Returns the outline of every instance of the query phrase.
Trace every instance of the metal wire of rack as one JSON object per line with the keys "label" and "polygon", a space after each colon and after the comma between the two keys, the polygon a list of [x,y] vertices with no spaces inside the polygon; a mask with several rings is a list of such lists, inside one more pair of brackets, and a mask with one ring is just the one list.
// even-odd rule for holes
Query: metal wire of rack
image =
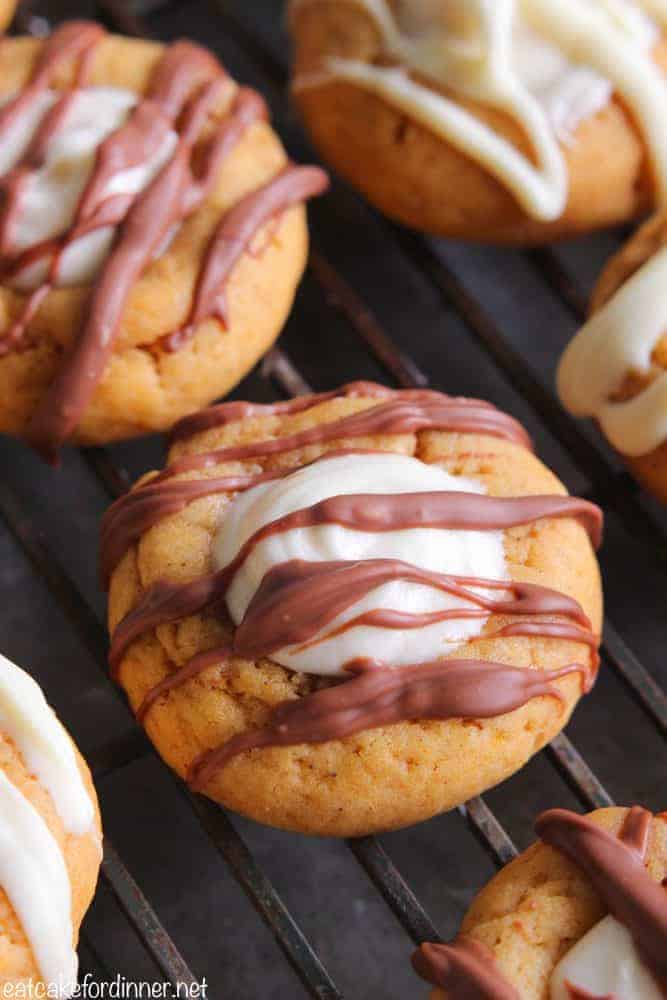
{"label": "metal wire of rack", "polygon": [[[542,425],[591,484],[589,495],[611,510],[664,559],[667,521],[651,506],[596,439],[576,425],[563,411],[539,375],[493,317],[492,311],[470,288],[436,242],[381,221],[388,239],[427,285],[443,310],[454,311],[465,330],[500,374],[521,394],[534,421]],[[327,1000],[343,996],[312,944],[224,811],[209,801],[180,789],[215,847],[274,936],[309,995]],[[319,288],[331,314],[393,384],[403,387],[427,385],[430,380],[425,370],[397,340],[323,246],[315,232],[308,273]],[[11,483],[0,479],[0,513],[13,536],[95,662],[106,672],[106,634],[88,599],[53,552],[35,517],[25,510]],[[133,929],[165,980],[173,984],[196,982],[196,977],[112,844],[106,840],[102,875]],[[439,939],[438,927],[392,860],[379,838],[369,837],[348,841],[349,849],[413,942]],[[281,130],[296,135],[284,102],[288,70],[280,52],[256,27],[258,12],[224,0],[210,0],[208,7],[246,59],[272,87],[271,102]],[[619,676],[647,719],[663,736],[667,728],[667,699],[654,677],[609,620],[605,622],[602,661]],[[561,733],[544,752],[586,809],[612,804],[610,794],[568,737]],[[586,295],[556,252],[546,249],[523,255],[535,279],[577,320],[583,315]],[[459,812],[496,864],[503,865],[518,852],[510,835],[482,797],[461,805]],[[155,751],[138,729],[125,738],[105,743],[88,755],[96,777],[102,778]],[[304,375],[283,348],[274,348],[263,362],[260,375],[270,395],[275,385],[284,396],[311,390]],[[84,460],[109,497],[113,499],[129,488],[131,478],[109,449],[85,449]],[[122,0],[98,0],[100,19],[124,34],[151,37],[150,21]],[[84,937],[82,951],[89,966],[109,973],[95,943]],[[18,29],[35,29],[34,13],[27,4],[18,16]],[[184,3],[168,2],[143,6],[184,12]],[[278,7],[264,2],[264,22],[269,33],[272,26],[265,12]],[[301,155],[303,139],[290,139]]]}

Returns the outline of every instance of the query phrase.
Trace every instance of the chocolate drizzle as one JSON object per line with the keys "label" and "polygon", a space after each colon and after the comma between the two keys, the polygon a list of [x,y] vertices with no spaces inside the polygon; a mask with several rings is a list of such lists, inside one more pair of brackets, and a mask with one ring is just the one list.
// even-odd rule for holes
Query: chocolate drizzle
{"label": "chocolate drizzle", "polygon": [[[478,400],[448,396],[429,390],[417,390],[412,392],[397,391],[370,408],[283,437],[267,439],[247,444],[229,446],[200,454],[188,455],[173,462],[157,479],[164,479],[179,473],[212,467],[226,461],[258,459],[336,440],[343,441],[375,436],[412,434],[429,430],[484,435],[501,438],[526,447],[532,446],[527,433],[519,423],[490,404]],[[220,420],[224,423],[224,413],[219,410]]]}
{"label": "chocolate drizzle", "polygon": [[165,481],[154,483],[150,481],[122,496],[106,511],[101,523],[100,552],[101,576],[104,586],[108,586],[111,574],[127,550],[148,530],[163,519],[176,513],[195,500],[223,492],[232,494],[276,477],[274,473],[253,475],[234,475],[208,479]]}
{"label": "chocolate drizzle", "polygon": [[[549,810],[538,817],[535,828],[541,839],[563,853],[584,872],[609,911],[628,928],[642,957],[663,993],[667,994],[667,894],[662,886],[651,878],[644,866],[652,815],[641,807],[633,806],[626,814],[617,838],[587,818],[562,809]],[[468,1000],[518,1000],[520,994],[504,978],[497,966],[492,951],[473,938],[462,935],[450,944],[424,944],[414,953],[412,961],[416,972],[429,983],[447,990],[449,995]],[[614,1000],[610,997],[598,997],[568,983],[567,988],[573,1000]]]}
{"label": "chocolate drizzle", "polygon": [[[187,439],[196,434],[246,418],[258,417],[294,415],[336,398],[367,398],[386,399],[394,396],[394,390],[373,382],[355,381],[346,384],[337,389],[326,392],[304,395],[268,404],[260,404],[241,401],[228,401],[205,408],[198,412],[181,419],[172,429],[171,436],[174,441]],[[430,394],[430,390],[401,390],[403,398],[422,398],[425,394]]]}
{"label": "chocolate drizzle", "polygon": [[148,712],[154,703],[171,690],[185,683],[190,679],[198,675],[210,666],[217,664],[225,664],[231,653],[231,646],[224,646],[215,648],[197,655],[192,658],[182,667],[169,674],[160,682],[148,691],[136,712],[136,717],[139,722],[143,723]]}
{"label": "chocolate drizzle", "polygon": [[162,339],[162,346],[169,351],[175,351],[194,335],[197,325],[207,318],[217,318],[224,327],[228,326],[225,288],[228,277],[239,259],[247,249],[254,236],[266,222],[291,206],[324,192],[329,184],[326,175],[320,168],[287,166],[270,182],[243,198],[225,216],[219,225],[208,247],[204,264],[199,276],[190,314],[184,327]]}
{"label": "chocolate drizzle", "polygon": [[493,952],[479,941],[461,935],[450,944],[434,943],[425,943],[413,954],[412,965],[419,976],[433,985],[446,989],[449,996],[458,1000],[520,1000],[518,991],[505,981],[496,964]]}
{"label": "chocolate drizzle", "polygon": [[562,701],[562,694],[553,682],[572,673],[584,674],[584,668],[574,665],[550,671],[530,670],[482,660],[468,659],[450,659],[393,668],[372,660],[354,661],[346,667],[352,679],[315,692],[304,698],[283,702],[271,714],[271,720],[264,728],[239,733],[222,745],[204,753],[193,762],[187,779],[195,790],[202,790],[220,768],[241,752],[263,747],[325,742],[344,738],[365,730],[402,721],[461,718],[490,718],[510,712],[535,697],[548,696]]}
{"label": "chocolate drizzle", "polygon": [[[396,579],[420,584],[465,600],[475,605],[473,609],[455,608],[436,614],[435,620],[470,618],[485,618],[488,613],[530,615],[558,614],[571,618],[587,628],[591,625],[577,602],[559,592],[526,583],[460,577],[427,571],[413,565],[390,559],[368,559],[361,562],[307,562],[296,560],[280,564],[267,572],[255,594],[235,635],[234,648],[239,655],[249,659],[267,657],[283,648],[308,642],[330,622],[382,584]],[[375,612],[374,624],[389,628],[404,629],[411,614],[393,611]],[[507,599],[493,599],[477,594],[472,587],[505,591],[512,595]],[[221,580],[223,590],[236,571],[235,565]],[[354,627],[358,621],[352,620],[344,628]]]}
{"label": "chocolate drizzle", "polygon": [[[104,33],[97,25],[74,21],[60,29],[45,43],[29,85],[0,112],[0,139],[51,84],[55,72],[65,59],[79,58],[75,86],[63,94],[46,114],[21,162],[0,181],[5,196],[0,225],[0,251],[4,257],[3,272],[10,277],[43,258],[50,260],[46,281],[27,297],[20,315],[0,338],[0,354],[30,346],[25,339],[27,329],[52,286],[57,282],[62,254],[76,240],[99,227],[118,226],[115,242],[92,292],[84,326],[32,417],[25,437],[48,461],[55,461],[60,447],[75,430],[109,361],[132,287],[169,240],[178,225],[210,195],[223,162],[251,124],[268,117],[262,97],[247,88],[238,89],[225,118],[206,131],[220,99],[235,87],[215,57],[191,42],[176,42],[166,51],[155,70],[147,92],[122,125],[99,145],[93,169],[68,232],[12,257],[12,232],[27,177],[41,165],[49,142],[61,127],[76,92],[85,82],[91,54]],[[325,190],[328,178],[320,169],[288,166],[270,181],[246,196],[224,216],[205,254],[190,314],[183,329],[163,338],[158,346],[173,351],[193,335],[198,324],[211,317],[223,321],[224,286],[233,268],[260,228],[291,206]],[[178,133],[174,153],[143,192],[133,195],[123,194],[104,196],[114,176],[148,161],[152,153],[164,144],[171,129]]]}
{"label": "chocolate drizzle", "polygon": [[587,818],[562,809],[555,809],[544,813],[536,820],[535,829],[541,839],[566,855],[588,878],[609,912],[625,926],[632,936],[639,953],[663,993],[667,996],[667,894],[663,886],[653,880],[643,867],[652,815],[636,805],[628,813],[619,836],[615,837]]}

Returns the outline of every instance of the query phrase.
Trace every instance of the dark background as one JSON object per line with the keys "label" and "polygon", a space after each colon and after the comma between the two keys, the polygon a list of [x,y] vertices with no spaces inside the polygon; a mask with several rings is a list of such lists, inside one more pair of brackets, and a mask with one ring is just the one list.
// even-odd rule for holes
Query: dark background
{"label": "dark background", "polygon": [[[260,401],[278,398],[301,377],[319,391],[356,377],[406,384],[415,367],[446,392],[487,397],[528,425],[540,453],[574,492],[594,498],[607,507],[607,534],[601,555],[609,618],[608,647],[616,664],[605,659],[596,691],[578,709],[567,734],[603,783],[575,791],[545,751],[518,775],[484,797],[520,849],[531,841],[531,823],[538,810],[557,805],[579,808],[606,797],[665,809],[665,750],[658,729],[618,674],[618,665],[639,677],[630,649],[654,677],[665,679],[667,549],[667,516],[627,476],[592,427],[571,422],[554,399],[553,371],[561,351],[579,324],[592,283],[606,258],[629,233],[611,233],[540,252],[499,251],[428,240],[388,224],[340,182],[310,209],[315,255],[280,343],[281,351],[248,377],[233,395]],[[122,469],[131,479],[162,461],[162,442],[153,438],[100,451],[67,452],[60,472],[49,470],[16,442],[2,438],[0,455],[0,649],[39,679],[48,697],[96,769],[106,831],[197,977],[206,976],[212,997],[291,999],[308,994],[197,817],[181,788],[142,740],[130,715],[105,675],[104,598],[96,584],[97,526]],[[282,834],[234,817],[230,820],[270,879],[344,995],[353,998],[424,996],[408,966],[412,942],[345,843]],[[123,5],[70,1],[24,6],[21,27],[36,30],[69,16],[96,16],[128,31],[145,29],[164,41],[186,34],[212,47],[237,79],[261,88],[271,104],[277,128],[297,161],[314,158],[287,102],[285,71],[288,47],[279,0],[192,0],[144,6],[144,23],[123,19]],[[380,840],[444,936],[453,934],[472,894],[494,871],[493,859],[457,812]],[[150,979],[160,975],[104,882],[85,923],[82,967]],[[226,837],[223,853],[242,864],[239,841]]]}

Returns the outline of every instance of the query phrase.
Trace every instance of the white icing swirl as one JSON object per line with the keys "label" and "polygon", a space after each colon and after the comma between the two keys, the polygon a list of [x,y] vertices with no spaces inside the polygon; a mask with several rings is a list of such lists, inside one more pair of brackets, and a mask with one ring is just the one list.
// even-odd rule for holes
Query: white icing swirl
{"label": "white icing swirl", "polygon": [[567,985],[575,987],[594,997],[612,997],[616,1000],[662,1000],[663,994],[641,960],[630,932],[612,916],[608,916],[599,922],[570,949],[554,970],[550,984],[550,1000],[571,1000],[572,995]]}
{"label": "white icing swirl", "polygon": [[[290,560],[323,561],[338,560],[399,559],[427,570],[471,577],[500,580],[508,579],[501,531],[466,531],[425,528],[368,533],[335,525],[321,525],[276,533],[258,543],[235,575],[226,597],[233,622],[240,625],[251,600],[268,570]],[[409,457],[390,453],[349,455],[325,458],[276,481],[258,485],[235,498],[225,512],[214,545],[214,560],[220,568],[231,562],[246,540],[264,526],[288,513],[303,509],[332,496],[369,493],[380,494],[444,491],[484,492],[480,484]],[[393,629],[359,625],[326,639],[338,626],[364,612],[389,609],[418,614],[447,609],[470,608],[472,604],[422,585],[396,580],[376,588],[326,626],[315,645],[280,649],[271,658],[292,669],[315,674],[340,674],[347,662],[360,657],[377,658],[392,666],[441,658],[483,630],[487,616],[471,619],[454,619],[414,629]]]}
{"label": "white icing swirl", "polygon": [[610,443],[622,454],[635,457],[649,453],[667,439],[667,372],[660,373],[635,397],[622,402],[609,399],[621,386],[626,376],[632,373],[645,374],[651,372],[653,352],[659,339],[667,330],[667,247],[659,251],[634,275],[619,290],[586,324],[570,342],[561,360],[557,375],[558,391],[563,404],[574,416],[594,416]]}
{"label": "white icing swirl", "polygon": [[[44,981],[53,985],[59,996],[68,997],[76,984],[77,958],[73,946],[73,931],[71,917],[71,887],[66,864],[59,846],[39,812],[0,769],[0,885],[7,895],[21,923]],[[0,654],[0,733],[11,741],[21,755],[26,766],[49,794],[66,831],[76,835],[89,834],[99,843],[93,803],[78,766],[72,743],[37,684],[29,675]]]}
{"label": "white icing swirl", "polygon": [[0,770],[0,884],[7,895],[21,923],[44,981],[55,986],[58,996],[70,996],[76,983],[78,961],[73,945],[73,930],[71,916],[71,889],[68,872],[59,846],[39,813]]}
{"label": "white icing swirl", "polygon": [[[71,228],[79,202],[95,164],[97,149],[104,140],[121,126],[137,102],[137,96],[123,89],[108,87],[90,87],[76,92],[61,126],[48,144],[44,164],[31,172],[19,195],[19,207],[12,230],[11,257],[53,238],[61,236]],[[76,239],[60,254],[55,284],[62,286],[89,282],[97,275],[111,247],[116,227],[105,226]],[[43,118],[58,96],[55,91],[45,91],[26,112],[19,114],[0,150],[0,176],[18,163]],[[163,142],[145,163],[113,175],[103,195],[134,194],[144,189],[173,152],[178,137],[171,130]],[[44,255],[20,271],[10,282],[18,289],[26,291],[36,288],[47,278],[52,255]]]}
{"label": "white icing swirl", "polygon": [[[523,209],[534,218],[549,221],[562,216],[567,200],[569,181],[559,138],[566,139],[579,123],[605,106],[615,88],[624,99],[643,135],[654,169],[660,200],[667,201],[667,138],[663,124],[667,85],[648,51],[656,37],[656,28],[631,0],[456,0],[444,5],[430,0],[404,0],[393,15],[387,0],[350,0],[365,9],[377,26],[385,53],[400,63],[399,67],[384,67],[349,59],[330,58],[321,72],[295,79],[295,89],[319,86],[336,77],[373,91],[487,169],[512,192]],[[459,104],[457,97],[470,99],[505,111],[521,126],[532,144],[534,161]],[[662,24],[667,24],[666,0],[648,0],[641,5]],[[445,87],[449,97],[415,80],[408,71],[415,71]],[[292,0],[292,13],[302,7],[324,0]]]}
{"label": "white icing swirl", "polygon": [[11,739],[21,754],[28,768],[32,770],[40,782],[49,793],[66,830],[71,833],[79,835],[91,831],[94,821],[93,804],[78,767],[73,746],[67,734],[47,702],[39,686],[29,675],[0,654],[0,731]]}

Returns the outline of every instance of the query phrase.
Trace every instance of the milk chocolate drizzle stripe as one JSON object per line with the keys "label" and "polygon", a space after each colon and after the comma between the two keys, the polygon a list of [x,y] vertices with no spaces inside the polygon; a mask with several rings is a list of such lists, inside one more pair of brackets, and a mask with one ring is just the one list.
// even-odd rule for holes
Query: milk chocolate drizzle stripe
{"label": "milk chocolate drizzle stripe", "polygon": [[247,418],[286,415],[290,415],[306,411],[335,398],[357,398],[361,397],[383,399],[391,398],[399,391],[404,398],[425,398],[442,395],[433,390],[394,390],[381,384],[365,381],[354,381],[330,391],[303,395],[286,400],[265,404],[253,403],[245,401],[229,401],[213,405],[183,418],[176,423],[171,433],[172,440],[183,440],[205,431]]}
{"label": "milk chocolate drizzle stripe", "polygon": [[[240,655],[253,660],[268,656],[281,649],[308,642],[333,620],[376,588],[390,581],[401,580],[423,585],[457,597],[491,613],[513,615],[561,615],[587,628],[591,625],[576,600],[553,590],[528,583],[460,577],[428,571],[393,559],[375,559],[362,561],[310,562],[293,560],[277,565],[267,572],[252,599],[242,622],[235,632],[234,649]],[[403,614],[394,619],[392,611],[384,611],[385,627],[404,628]],[[501,590],[512,594],[509,598],[492,598],[483,596],[471,588]],[[443,617],[456,619],[467,616],[456,609]],[[232,576],[227,576],[223,584],[225,588]]]}
{"label": "milk chocolate drizzle stripe", "polygon": [[56,71],[67,59],[78,58],[78,64],[73,87],[63,92],[45,114],[19,163],[0,179],[3,201],[0,217],[0,254],[4,257],[10,253],[13,230],[23,189],[31,173],[42,165],[47,146],[63,124],[77,90],[87,81],[92,56],[97,44],[106,34],[100,26],[81,22],[72,22],[61,27],[46,41],[38,59],[28,86],[0,110],[0,143],[7,140],[18,117],[39,100],[41,94],[49,85]]}
{"label": "milk chocolate drizzle stripe", "polygon": [[662,885],[651,878],[643,864],[652,814],[636,806],[628,816],[620,837],[615,837],[586,818],[562,809],[555,809],[544,813],[536,820],[535,829],[541,839],[563,853],[584,872],[607,908],[630,932],[641,957],[653,975],[663,994],[667,997],[667,893]]}
{"label": "milk chocolate drizzle stripe", "polygon": [[232,493],[246,489],[285,473],[268,472],[263,474],[243,474],[214,478],[190,480],[166,481],[155,484],[151,481],[123,495],[108,508],[103,517],[100,532],[100,568],[103,585],[107,587],[111,574],[131,545],[138,541],[149,529],[160,521],[178,512],[195,500],[220,493]]}
{"label": "milk chocolate drizzle stripe", "polygon": [[[490,639],[514,636],[536,637],[562,639],[589,645],[593,651],[592,662],[588,670],[582,669],[582,686],[584,693],[589,693],[594,683],[598,664],[597,647],[599,640],[592,632],[574,624],[554,621],[536,622],[514,622],[484,637]],[[212,665],[216,664],[225,665],[234,654],[233,642],[195,656],[188,661],[181,667],[175,667],[156,685],[147,692],[136,713],[139,721],[143,723],[150,709],[161,696],[179,687]],[[267,724],[270,729],[274,727],[273,715]],[[311,695],[307,695],[298,702],[303,705]],[[294,716],[297,712],[297,705],[291,710]],[[305,706],[306,713],[309,707]]]}
{"label": "milk chocolate drizzle stripe", "polygon": [[[387,495],[365,494],[332,497],[310,507],[296,511],[265,526],[247,541],[237,559],[246,558],[252,548],[270,535],[294,529],[334,523],[359,531],[378,532],[420,527],[468,530],[484,530],[491,520],[499,530],[534,521],[536,509],[542,518],[572,518],[580,520],[597,548],[601,540],[602,515],[598,507],[586,501],[566,496],[538,496],[515,498],[499,498],[461,492],[421,492],[413,494]],[[107,512],[103,520],[101,534],[102,576],[106,581],[128,547],[159,520],[181,509],[194,499],[210,494],[247,489],[261,482],[287,474],[291,469],[254,475],[241,475],[199,480],[153,480],[119,499]]]}
{"label": "milk chocolate drizzle stripe", "polygon": [[334,524],[356,531],[378,533],[417,528],[431,528],[474,531],[488,530],[491,524],[495,530],[504,530],[544,519],[572,518],[580,521],[588,532],[596,549],[601,542],[602,514],[600,508],[590,502],[570,496],[533,495],[515,498],[454,491],[435,491],[397,494],[349,494],[329,497],[311,506],[291,512],[263,526],[244,543],[229,570],[235,572],[255,547],[268,537],[293,530]]}
{"label": "milk chocolate drizzle stripe", "polygon": [[350,680],[318,691],[305,698],[283,702],[272,712],[270,724],[264,728],[240,733],[220,746],[205,752],[193,762],[187,777],[195,790],[204,788],[213,775],[233,757],[242,752],[260,747],[281,746],[339,740],[368,729],[410,720],[495,717],[516,709],[535,697],[548,696],[563,700],[562,694],[554,684],[556,680],[576,672],[583,673],[583,667],[574,665],[548,671],[525,669],[488,661],[471,659],[451,659],[394,668],[372,660],[359,660],[349,664],[347,670],[353,675]]}
{"label": "milk chocolate drizzle stripe", "polygon": [[338,439],[344,440],[385,435],[409,434],[431,430],[487,435],[508,440],[527,448],[531,447],[530,439],[522,426],[512,418],[489,404],[476,400],[454,397],[428,391],[409,395],[399,392],[369,408],[289,435],[240,445],[234,445],[176,459],[156,478],[160,480],[182,472],[210,468],[225,461],[256,459]]}
{"label": "milk chocolate drizzle stripe", "polygon": [[225,290],[227,280],[236,263],[248,248],[254,236],[268,220],[292,206],[324,192],[328,186],[327,176],[320,168],[287,166],[269,183],[241,199],[223,218],[212,238],[207,250],[204,264],[200,272],[189,317],[182,328],[162,339],[162,346],[169,351],[177,350],[194,335],[197,325],[207,318],[217,318],[226,328],[228,324]]}
{"label": "milk chocolate drizzle stripe", "polygon": [[[592,688],[596,677],[599,664],[599,637],[588,628],[570,622],[548,621],[533,621],[529,622],[513,622],[493,632],[484,634],[483,639],[490,639],[516,637],[553,638],[582,643],[589,646],[591,651],[590,668],[587,672],[584,693],[588,693]],[[484,610],[459,610],[456,615],[451,611],[422,614],[414,614],[389,610],[371,611],[349,620],[333,630],[297,647],[297,653],[360,625],[375,627],[408,629],[415,628],[456,617],[465,618],[486,617],[488,612]]]}
{"label": "milk chocolate drizzle stripe", "polygon": [[136,712],[136,718],[142,724],[150,709],[158,699],[173,689],[184,684],[190,679],[197,676],[209,667],[216,664],[225,665],[232,653],[231,645],[217,647],[194,656],[183,666],[166,675],[164,679],[147,692]]}
{"label": "milk chocolate drizzle stripe", "polygon": [[[33,174],[42,166],[48,145],[63,125],[77,92],[87,81],[96,47],[106,34],[100,26],[91,23],[75,21],[62,26],[46,41],[39,55],[29,84],[21,93],[7,103],[0,113],[0,143],[6,141],[20,114],[27,112],[49,85],[55,73],[64,61],[74,58],[78,60],[73,86],[62,93],[44,115],[20,161],[0,179],[0,191],[4,197],[0,214],[0,256],[4,258],[0,272],[11,274],[12,268],[7,259],[11,257],[12,237],[25,187]],[[0,337],[0,357],[18,347],[28,327],[49,291],[50,283],[45,283],[29,295],[18,316]],[[24,252],[26,267],[40,257],[42,253]],[[46,241],[42,252],[49,254],[58,245],[58,240]],[[57,271],[58,257],[53,257],[52,275]]]}
{"label": "milk chocolate drizzle stripe", "polygon": [[[360,563],[302,563],[295,561],[276,567],[268,573],[254,597],[236,636],[237,647],[249,655],[251,646],[257,655],[266,655],[282,646],[305,641],[321,628],[361,596],[388,579],[403,577],[458,594],[482,608],[499,613],[540,613],[549,612],[563,614],[586,626],[590,625],[579,605],[572,599],[556,592],[522,583],[459,578],[433,573],[394,560],[374,560]],[[150,587],[113,633],[111,657],[112,669],[116,668],[129,644],[146,630],[180,617],[185,617],[222,602],[229,584],[258,537],[279,531],[292,522],[291,515],[267,526],[246,542],[233,562],[221,570],[185,584],[171,584],[162,580]],[[549,517],[554,509],[564,512],[567,508],[580,515],[582,501],[566,497],[533,497],[502,500],[502,521],[496,521],[500,511],[493,498],[475,494],[468,500],[468,514],[475,526],[489,530]],[[514,601],[494,601],[464,589],[467,586],[509,590],[515,595]],[[286,636],[271,617],[278,604],[289,609],[291,625]],[[441,498],[456,498],[457,494],[430,494],[442,509]],[[315,594],[324,599],[320,607],[316,607]],[[406,497],[409,505],[412,495],[399,495],[396,499]],[[308,600],[303,602],[304,587],[308,592]],[[391,526],[385,521],[385,531]]]}
{"label": "milk chocolate drizzle stripe", "polygon": [[96,23],[73,20],[59,27],[44,43],[38,55],[30,81],[26,87],[0,110],[0,141],[5,139],[19,115],[32,105],[43,91],[49,87],[55,75],[63,62],[73,58],[86,58],[93,46],[105,36],[104,30]]}
{"label": "milk chocolate drizzle stripe", "polygon": [[461,935],[450,944],[423,944],[412,955],[412,965],[420,977],[433,985],[446,989],[449,996],[458,1000],[521,1000],[518,991],[505,980],[497,965],[492,950],[476,939]]}
{"label": "milk chocolate drizzle stripe", "polygon": [[[667,943],[667,892],[647,874],[643,865],[652,815],[643,809],[634,805],[627,813],[617,839],[587,818],[559,809],[543,813],[536,822],[536,831],[541,838],[567,855],[590,879],[605,904],[632,932],[641,954],[639,940],[648,929],[648,940],[655,943],[657,934],[658,954],[662,962],[660,974],[664,974]],[[424,944],[414,953],[412,961],[416,972],[429,983],[447,990],[450,996],[467,1000],[519,1000],[519,993],[505,978],[496,964],[493,952],[482,943],[466,935],[460,935],[450,944]],[[614,1000],[593,995],[567,984],[573,1000]],[[623,919],[620,913],[632,914],[632,923]],[[656,977],[664,993],[664,980]],[[657,910],[657,927],[653,922]],[[645,957],[648,967],[655,969]]]}

